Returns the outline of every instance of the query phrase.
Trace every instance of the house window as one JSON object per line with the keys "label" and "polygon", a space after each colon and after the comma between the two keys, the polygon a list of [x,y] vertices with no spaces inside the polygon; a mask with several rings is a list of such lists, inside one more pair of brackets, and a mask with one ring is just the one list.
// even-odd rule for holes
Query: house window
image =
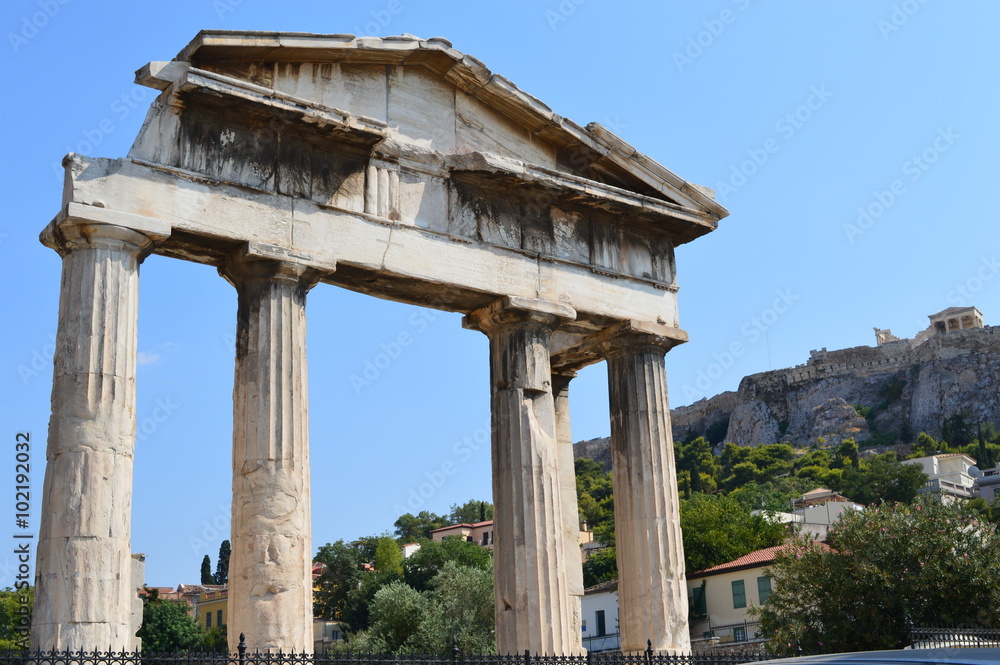
{"label": "house window", "polygon": [[220,608],[220,610],[217,610],[217,618],[216,625],[220,627],[223,625],[223,612]]}
{"label": "house window", "polygon": [[334,641],[339,641],[340,639],[340,632],[336,630],[333,630],[331,634],[331,639]]}
{"label": "house window", "polygon": [[482,536],[481,545],[486,547],[489,543],[489,532],[483,532]]}
{"label": "house window", "polygon": [[746,607],[746,600],[745,585],[743,580],[737,580],[732,582],[732,586],[733,602],[734,608],[742,608]]}
{"label": "house window", "polygon": [[206,628],[211,628],[212,626],[212,614],[210,610],[206,614]]}
{"label": "house window", "polygon": [[707,606],[705,588],[705,586],[693,588],[693,592],[691,608],[691,614],[695,616],[703,616],[707,615]]}
{"label": "house window", "polygon": [[759,576],[757,580],[759,599],[760,604],[764,604],[771,593],[771,580],[765,576]]}
{"label": "house window", "polygon": [[746,627],[736,627],[733,632],[733,636],[734,642],[744,642],[747,640]]}
{"label": "house window", "polygon": [[597,632],[597,636],[602,636],[606,635],[605,611],[603,610],[596,611]]}

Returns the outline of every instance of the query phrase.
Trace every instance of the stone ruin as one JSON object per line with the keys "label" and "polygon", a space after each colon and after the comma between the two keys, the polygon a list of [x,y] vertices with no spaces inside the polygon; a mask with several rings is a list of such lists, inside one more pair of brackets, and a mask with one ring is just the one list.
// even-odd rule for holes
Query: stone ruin
{"label": "stone ruin", "polygon": [[884,329],[874,328],[876,336],[877,348],[895,342],[905,342],[910,348],[914,348],[927,341],[931,336],[962,330],[985,327],[982,313],[975,307],[951,307],[934,314],[927,316],[930,322],[928,328],[920,332],[912,339],[904,339],[894,335],[890,329]]}
{"label": "stone ruin", "polygon": [[135,417],[139,265],[151,253],[215,266],[237,293],[229,635],[231,651],[243,632],[251,649],[309,652],[312,648],[311,534],[306,349],[306,294],[320,282],[410,304],[466,314],[463,325],[486,334],[490,340],[497,644],[500,652],[579,653],[581,576],[568,389],[577,369],[606,359],[609,371],[623,650],[688,651],[686,594],[664,361],[665,352],[688,339],[678,321],[674,248],[712,231],[727,212],[706,188],[686,182],[596,123],[582,128],[439,38],[203,31],[171,61],[150,63],[137,72],[136,82],[160,91],[128,156],[117,160],[68,154],[62,207],[40,237],[63,261],[43,514],[38,551],[33,646],[45,649],[135,648],[130,530]]}

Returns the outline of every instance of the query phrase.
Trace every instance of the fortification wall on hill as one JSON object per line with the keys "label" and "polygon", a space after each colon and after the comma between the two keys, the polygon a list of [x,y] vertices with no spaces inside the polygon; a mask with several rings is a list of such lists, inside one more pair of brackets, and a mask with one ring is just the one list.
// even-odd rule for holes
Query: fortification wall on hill
{"label": "fortification wall on hill", "polygon": [[[863,346],[833,351],[822,349],[811,352],[807,362],[799,366],[745,376],[736,392],[730,391],[672,410],[674,438],[703,433],[715,422],[731,419],[726,439],[742,445],[758,445],[780,439],[809,444],[821,437],[834,444],[848,435],[863,440],[870,436],[868,425],[846,406],[857,404],[879,409],[874,422],[878,431],[925,431],[937,435],[944,417],[960,412],[976,419],[1000,422],[1000,326],[960,330],[929,336],[916,345],[910,340],[889,341],[878,347]],[[885,404],[885,386],[894,380],[904,387],[891,404]]]}

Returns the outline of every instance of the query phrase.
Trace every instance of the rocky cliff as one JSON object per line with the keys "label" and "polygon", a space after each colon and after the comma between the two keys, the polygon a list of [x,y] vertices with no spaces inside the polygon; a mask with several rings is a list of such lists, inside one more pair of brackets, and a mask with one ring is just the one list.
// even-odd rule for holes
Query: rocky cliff
{"label": "rocky cliff", "polygon": [[672,411],[674,439],[706,434],[713,426],[716,432],[728,420],[724,442],[753,446],[777,442],[835,445],[846,438],[887,443],[893,439],[910,440],[921,431],[940,437],[943,419],[961,413],[971,422],[1000,423],[1000,327],[983,327],[938,334],[914,344],[912,340],[891,341],[876,347],[858,347],[836,351],[814,351],[805,365],[746,376],[737,389]]}

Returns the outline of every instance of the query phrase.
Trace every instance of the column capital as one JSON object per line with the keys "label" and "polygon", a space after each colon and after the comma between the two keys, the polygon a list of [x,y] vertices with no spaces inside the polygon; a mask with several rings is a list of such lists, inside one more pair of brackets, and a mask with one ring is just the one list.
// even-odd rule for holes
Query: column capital
{"label": "column capital", "polygon": [[552,385],[554,394],[567,390],[569,385],[578,375],[577,371],[569,369],[552,369]]}
{"label": "column capital", "polygon": [[149,223],[122,225],[95,218],[87,214],[87,210],[104,210],[100,208],[71,203],[67,207],[67,211],[56,218],[42,232],[39,238],[42,243],[64,257],[71,252],[82,249],[114,249],[132,252],[139,260],[151,253],[157,244],[167,238],[171,231],[170,225],[149,219],[135,217]]}
{"label": "column capital", "polygon": [[525,326],[542,327],[553,330],[565,323],[576,319],[576,311],[566,304],[514,296],[505,296],[486,306],[474,311],[465,316],[462,324],[464,328],[478,330],[488,335],[495,330],[511,326]]}
{"label": "column capital", "polygon": [[[247,243],[228,256],[218,268],[219,274],[234,286],[254,280],[271,279],[299,284],[307,291],[317,284],[321,277],[321,272],[302,262],[303,257],[272,251],[270,247],[254,243]],[[332,272],[336,268],[331,266],[326,272]]]}
{"label": "column capital", "polygon": [[644,322],[636,320],[625,320],[590,336],[584,341],[584,345],[590,346],[606,357],[625,351],[644,348],[652,348],[661,349],[665,353],[676,346],[689,341],[686,331],[661,324]]}

